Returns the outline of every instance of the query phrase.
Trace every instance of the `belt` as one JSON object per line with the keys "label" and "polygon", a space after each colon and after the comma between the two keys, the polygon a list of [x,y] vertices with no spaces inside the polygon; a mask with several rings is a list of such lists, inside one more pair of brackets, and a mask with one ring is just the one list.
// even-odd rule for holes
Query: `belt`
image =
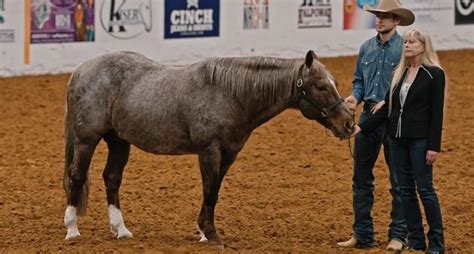
{"label": "belt", "polygon": [[365,111],[371,111],[376,104],[377,106],[378,102],[369,101],[365,101],[367,102],[364,102],[363,109]]}

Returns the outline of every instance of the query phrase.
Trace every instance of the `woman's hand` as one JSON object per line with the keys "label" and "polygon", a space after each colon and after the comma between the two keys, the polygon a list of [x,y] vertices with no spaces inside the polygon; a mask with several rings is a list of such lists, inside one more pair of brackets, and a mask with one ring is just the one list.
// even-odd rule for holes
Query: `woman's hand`
{"label": "woman's hand", "polygon": [[351,138],[355,136],[361,132],[361,130],[359,126],[357,125],[355,125],[353,129],[353,131],[349,137],[347,138]]}
{"label": "woman's hand", "polygon": [[371,114],[375,114],[378,110],[380,110],[385,103],[385,101],[383,100],[379,102],[372,108],[371,113]]}
{"label": "woman's hand", "polygon": [[429,167],[430,166],[434,163],[437,158],[439,154],[438,152],[430,150],[428,150],[426,154],[426,163]]}

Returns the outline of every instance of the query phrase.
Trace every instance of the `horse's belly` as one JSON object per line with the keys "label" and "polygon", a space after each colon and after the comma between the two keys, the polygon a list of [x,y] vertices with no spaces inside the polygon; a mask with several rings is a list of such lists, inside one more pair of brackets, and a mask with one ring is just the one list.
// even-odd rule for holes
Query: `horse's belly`
{"label": "horse's belly", "polygon": [[132,144],[134,145],[140,149],[146,152],[155,154],[172,155],[176,155],[191,154],[196,153],[196,149],[191,145],[190,144],[168,145],[161,144],[157,145]]}
{"label": "horse's belly", "polygon": [[170,131],[162,131],[151,132],[144,130],[137,135],[136,132],[128,133],[124,132],[120,133],[119,131],[119,136],[128,141],[128,142],[146,152],[157,154],[162,154],[175,155],[195,153],[197,149],[195,144],[182,132]]}

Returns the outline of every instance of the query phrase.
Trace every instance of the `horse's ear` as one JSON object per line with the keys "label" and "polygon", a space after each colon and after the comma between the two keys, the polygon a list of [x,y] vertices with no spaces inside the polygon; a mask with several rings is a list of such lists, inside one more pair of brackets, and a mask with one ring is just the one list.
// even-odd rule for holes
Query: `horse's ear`
{"label": "horse's ear", "polygon": [[315,54],[313,50],[309,50],[306,55],[305,63],[308,69],[309,68],[312,66],[313,60],[318,58],[316,54]]}

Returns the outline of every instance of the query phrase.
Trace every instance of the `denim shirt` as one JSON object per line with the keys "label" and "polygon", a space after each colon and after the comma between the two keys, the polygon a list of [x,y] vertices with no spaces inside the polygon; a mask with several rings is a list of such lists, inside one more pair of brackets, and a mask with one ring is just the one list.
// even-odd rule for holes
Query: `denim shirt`
{"label": "denim shirt", "polygon": [[359,103],[363,101],[379,102],[384,99],[389,88],[395,67],[399,64],[403,46],[403,38],[396,32],[389,40],[384,43],[381,42],[378,35],[368,40],[361,46],[358,57],[356,68],[354,75],[352,94],[357,100]]}

